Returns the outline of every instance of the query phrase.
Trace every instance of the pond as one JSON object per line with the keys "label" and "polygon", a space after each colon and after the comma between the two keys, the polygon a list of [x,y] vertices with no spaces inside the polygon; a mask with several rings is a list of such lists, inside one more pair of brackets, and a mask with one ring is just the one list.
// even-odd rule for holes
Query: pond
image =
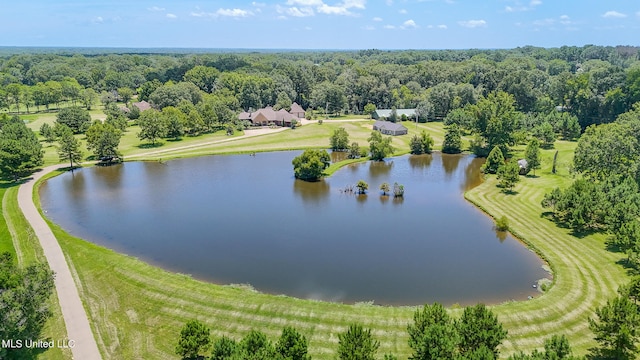
{"label": "pond", "polygon": [[[446,304],[496,303],[512,299],[523,300],[536,293],[532,286],[539,279],[549,276],[542,261],[521,243],[507,234],[494,232],[493,221],[463,198],[463,192],[481,182],[480,166],[483,160],[467,155],[440,155],[403,156],[380,162],[367,162],[344,167],[329,178],[313,183],[294,180],[291,161],[300,151],[289,151],[241,155],[215,156],[158,162],[128,162],[121,165],[81,169],[47,180],[40,189],[42,207],[48,217],[73,235],[133,256],[172,271],[189,274],[196,278],[222,284],[250,284],[262,292],[305,298],[350,303],[368,301],[388,305],[417,305],[436,301]],[[406,193],[403,199],[380,195],[379,185],[397,182],[404,185]],[[362,178],[370,184],[367,196],[342,191]]]}

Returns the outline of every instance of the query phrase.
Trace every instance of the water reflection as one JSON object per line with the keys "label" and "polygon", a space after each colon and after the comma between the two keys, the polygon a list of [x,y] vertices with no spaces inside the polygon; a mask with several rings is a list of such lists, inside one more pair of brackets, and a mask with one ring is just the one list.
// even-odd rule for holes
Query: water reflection
{"label": "water reflection", "polygon": [[446,175],[449,176],[453,175],[453,174],[457,169],[459,165],[461,158],[465,155],[451,154],[442,154],[441,159],[442,157],[442,165]]}
{"label": "water reflection", "polygon": [[[51,218],[73,234],[178,272],[192,274],[196,278],[222,283],[250,283],[261,291],[298,297],[349,302],[374,300],[378,304],[416,305],[436,301],[446,304],[492,303],[535,295],[529,284],[545,276],[538,258],[507,234],[495,234],[491,219],[465,201],[460,190],[478,181],[477,160],[470,156],[405,156],[394,158],[392,162],[364,162],[350,166],[319,182],[306,182],[293,179],[291,160],[302,152],[278,152],[247,156],[215,156],[156,163],[128,163],[106,169],[90,168],[51,179],[41,188],[42,207]],[[379,186],[386,181],[392,186],[396,181],[407,189],[404,197],[381,196]],[[356,184],[361,178],[369,183],[368,195],[341,192],[345,186]],[[505,236],[504,242],[496,241],[496,236]]]}
{"label": "water reflection", "polygon": [[410,165],[412,169],[424,169],[429,168],[433,160],[433,155],[431,154],[424,154],[422,155],[413,155],[409,156],[408,160]]}
{"label": "water reflection", "polygon": [[463,183],[461,185],[461,191],[467,191],[481,184],[483,180],[483,175],[481,171],[481,168],[485,161],[485,158],[474,158],[469,162],[465,168],[465,174]]}
{"label": "water reflection", "polygon": [[381,178],[387,178],[391,171],[394,163],[393,160],[389,160],[385,161],[369,161],[369,176],[371,180],[377,180]]}
{"label": "water reflection", "polygon": [[502,231],[495,229],[496,238],[502,243],[507,239],[508,233],[507,231]]}
{"label": "water reflection", "polygon": [[313,182],[303,181],[298,179],[294,179],[293,184],[293,189],[295,194],[305,201],[311,201],[317,204],[326,200],[330,193],[330,185],[324,180]]}
{"label": "water reflection", "polygon": [[333,151],[330,153],[331,161],[332,163],[336,163],[348,159],[348,152],[344,151]]}

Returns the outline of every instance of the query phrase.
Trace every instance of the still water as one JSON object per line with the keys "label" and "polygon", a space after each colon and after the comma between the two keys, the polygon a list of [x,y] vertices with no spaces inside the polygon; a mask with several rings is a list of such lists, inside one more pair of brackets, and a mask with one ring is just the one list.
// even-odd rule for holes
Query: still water
{"label": "still water", "polygon": [[[72,234],[171,270],[220,284],[247,283],[264,292],[305,298],[345,302],[373,301],[378,304],[414,305],[437,301],[446,304],[494,303],[511,299],[522,300],[536,293],[532,286],[538,279],[548,276],[540,259],[512,237],[494,232],[492,220],[463,199],[463,192],[479,183],[482,160],[466,155],[442,155],[404,156],[381,162],[370,162],[344,167],[328,179],[312,183],[294,180],[291,161],[300,151],[245,155],[215,156],[159,162],[129,162],[122,165],[86,168],[51,179],[40,188],[42,207],[50,218]],[[379,185],[397,182],[405,186],[405,198],[400,200],[380,195]],[[362,179],[369,183],[368,195],[356,195],[342,190]]]}

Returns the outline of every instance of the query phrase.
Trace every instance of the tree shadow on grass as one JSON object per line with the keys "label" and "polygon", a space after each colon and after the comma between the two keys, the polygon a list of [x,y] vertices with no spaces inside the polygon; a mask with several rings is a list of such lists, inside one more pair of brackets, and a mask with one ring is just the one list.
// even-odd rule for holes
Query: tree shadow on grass
{"label": "tree shadow on grass", "polygon": [[504,188],[500,191],[503,193],[507,195],[515,195],[519,194],[519,192],[512,189],[508,189]]}
{"label": "tree shadow on grass", "polygon": [[138,148],[141,149],[148,149],[160,147],[164,144],[157,142],[159,143],[145,143],[137,145]]}

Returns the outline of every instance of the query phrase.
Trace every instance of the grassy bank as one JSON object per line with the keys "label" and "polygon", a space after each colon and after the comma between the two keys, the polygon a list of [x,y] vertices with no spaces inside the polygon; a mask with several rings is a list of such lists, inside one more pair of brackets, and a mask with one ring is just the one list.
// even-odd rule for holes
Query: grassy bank
{"label": "grassy bank", "polygon": [[[1,182],[0,187],[0,197],[2,201],[2,217],[0,217],[0,252],[8,251],[13,255],[19,265],[23,266],[46,261],[41,247],[30,226],[19,209],[17,202],[18,185],[11,183]],[[52,316],[47,322],[41,336],[42,340],[63,340],[67,338],[65,325],[55,291],[50,300],[51,304]],[[71,351],[67,349],[52,348],[39,354],[38,359],[54,360],[71,359]]]}
{"label": "grassy bank", "polygon": [[[238,339],[254,328],[265,332],[271,339],[275,339],[284,325],[293,325],[309,338],[310,351],[315,359],[330,359],[334,357],[338,334],[355,321],[371,327],[375,336],[381,342],[380,353],[394,353],[405,359],[408,353],[406,326],[411,320],[414,308],[408,307],[352,306],[261,294],[245,287],[223,286],[196,281],[185,275],[170,273],[135,259],[70,236],[54,224],[50,224],[81,283],[79,290],[86,305],[102,352],[110,358],[175,358],[173,351],[181,326],[190,319],[198,319],[208,324],[214,336],[228,335]],[[604,238],[601,234],[578,238],[543,217],[540,202],[544,193],[556,186],[566,186],[571,180],[568,168],[574,143],[559,142],[556,147],[560,151],[558,175],[550,173],[553,150],[544,151],[543,168],[537,172],[538,177],[524,177],[515,189],[516,195],[505,195],[495,186],[496,180],[490,176],[483,184],[467,193],[466,197],[494,217],[506,215],[514,232],[548,260],[554,270],[554,286],[545,294],[531,301],[505,303],[492,307],[510,333],[502,348],[504,355],[520,350],[529,351],[542,345],[543,340],[552,334],[566,333],[577,353],[584,353],[594,344],[587,322],[596,307],[604,304],[626,278],[624,271],[616,262],[622,256],[605,251]],[[289,139],[297,146],[304,142],[320,141],[330,127],[325,125],[308,125],[309,132],[290,131],[256,138],[251,142],[228,142],[221,148],[213,146],[202,152],[223,152],[246,151],[270,145],[277,147],[283,139]],[[196,149],[178,156],[192,156],[201,153]],[[364,129],[353,137],[369,136]],[[291,135],[303,136],[305,140],[293,139]],[[360,127],[364,124],[355,123],[352,127]],[[456,316],[459,310],[451,310]]]}

